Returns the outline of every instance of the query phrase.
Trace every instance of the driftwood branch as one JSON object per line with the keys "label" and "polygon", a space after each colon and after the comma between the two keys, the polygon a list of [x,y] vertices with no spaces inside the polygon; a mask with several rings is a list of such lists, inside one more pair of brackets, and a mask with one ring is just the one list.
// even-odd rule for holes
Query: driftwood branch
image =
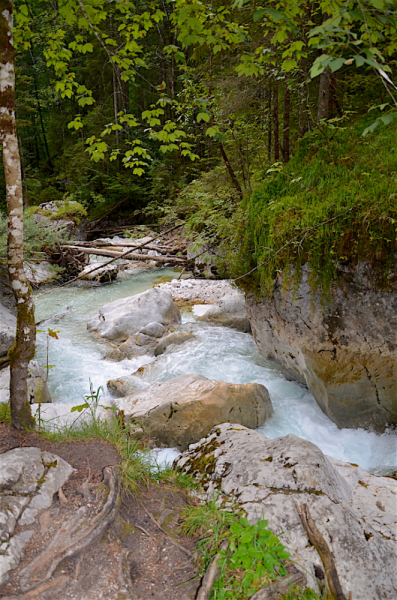
{"label": "driftwood branch", "polygon": [[[213,558],[202,580],[201,586],[198,591],[196,598],[196,600],[209,600],[213,586],[220,574],[220,570],[218,562],[222,557],[222,553],[217,553]],[[229,544],[229,540],[223,540],[220,546],[220,550],[223,551],[227,549]]]}
{"label": "driftwood branch", "polygon": [[310,514],[309,509],[307,504],[301,504],[296,501],[296,507],[303,526],[310,541],[318,552],[324,566],[325,575],[328,591],[328,600],[347,600],[351,598],[351,593],[347,599],[343,592],[338,576],[334,559],[327,543],[315,524]]}
{"label": "driftwood branch", "polygon": [[[132,248],[130,252],[145,247],[149,243],[153,242],[154,240],[164,236],[172,231],[181,227],[185,224],[181,223],[175,226],[174,226],[152,238],[146,242]],[[96,270],[104,267],[114,262],[120,258],[120,256],[114,258],[106,263],[99,265],[94,269],[90,270],[90,274]],[[61,285],[60,287],[63,287],[79,279],[84,275],[81,274],[73,279]],[[123,258],[127,258],[126,257],[129,252],[123,255]]]}
{"label": "driftwood branch", "polygon": [[[117,259],[137,260],[148,261],[152,261],[162,263],[167,263],[171,262],[182,263],[186,262],[186,259],[173,256],[155,256],[142,254],[133,252],[134,248],[125,252],[114,250],[108,250],[97,248],[91,248],[69,245],[64,247],[65,248],[76,250],[88,254],[92,254],[102,256],[113,257]],[[101,265],[102,267],[106,265]]]}

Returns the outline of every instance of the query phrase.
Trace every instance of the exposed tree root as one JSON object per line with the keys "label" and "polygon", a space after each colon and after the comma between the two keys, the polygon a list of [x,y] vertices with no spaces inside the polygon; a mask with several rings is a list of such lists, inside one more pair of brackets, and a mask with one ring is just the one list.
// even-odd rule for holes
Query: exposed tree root
{"label": "exposed tree root", "polygon": [[33,576],[42,578],[40,585],[51,577],[61,561],[80,552],[89,545],[99,536],[103,533],[116,516],[120,491],[117,475],[115,469],[107,466],[104,470],[104,483],[109,487],[109,493],[106,501],[102,509],[91,521],[87,523],[87,507],[82,507],[64,523],[45,550],[41,553],[21,571],[21,588],[25,591],[33,591],[39,586],[29,589],[29,582]]}
{"label": "exposed tree root", "polygon": [[151,513],[144,507],[143,508],[146,513],[152,521],[168,538],[170,542],[181,550],[189,556],[193,555],[192,554],[191,552],[173,538],[167,531],[162,528]]}
{"label": "exposed tree root", "polygon": [[[212,560],[202,580],[202,584],[197,593],[196,600],[209,600],[211,593],[213,585],[220,575],[220,571],[218,561],[222,556],[220,553],[217,553]],[[226,550],[229,544],[228,540],[224,540],[220,545],[220,550]]]}
{"label": "exposed tree root", "polygon": [[280,594],[286,593],[293,586],[305,586],[307,582],[306,576],[291,563],[286,568],[288,575],[273,584],[267,586],[254,594],[251,600],[272,600],[279,598]]}

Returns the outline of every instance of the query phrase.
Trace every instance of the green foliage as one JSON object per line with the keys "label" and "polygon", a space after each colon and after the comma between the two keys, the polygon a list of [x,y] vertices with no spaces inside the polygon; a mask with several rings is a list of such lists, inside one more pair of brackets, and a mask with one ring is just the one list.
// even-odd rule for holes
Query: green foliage
{"label": "green foliage", "polygon": [[[52,226],[50,222],[44,219],[36,223],[34,217],[34,208],[24,211],[24,255],[25,259],[37,257],[37,253],[41,252],[43,248],[56,249],[57,244],[65,243],[69,238],[69,234],[56,229]],[[7,219],[0,211],[0,262],[6,263],[7,249]]]}
{"label": "green foliage", "polygon": [[8,402],[0,402],[0,423],[7,423],[11,425],[12,421],[11,416],[11,412],[10,403]]}
{"label": "green foliage", "polygon": [[[222,557],[218,560],[220,574],[212,590],[211,600],[223,600],[227,598],[238,600],[250,599],[256,591],[286,575],[285,566],[290,555],[275,534],[267,528],[268,522],[262,519],[252,526],[238,508],[221,509],[221,497],[214,497],[211,501],[197,505],[190,505],[182,513],[181,530],[188,535],[199,535],[200,539],[196,546],[199,554],[198,564],[203,574],[217,553]],[[285,597],[289,599],[319,599],[313,591],[300,588],[294,588]],[[227,549],[220,549],[221,545],[226,539],[228,543]]]}
{"label": "green foliage", "polygon": [[243,204],[234,219],[233,234],[225,239],[222,250],[225,254],[221,267],[235,278],[255,269],[252,275],[239,281],[245,287],[270,294],[277,274],[283,273],[287,282],[299,281],[301,265],[308,264],[310,272],[310,282],[314,288],[328,289],[331,281],[336,278],[339,265],[369,261],[373,265],[377,285],[387,286],[389,268],[396,248],[397,196],[397,159],[395,143],[397,127],[392,125],[366,138],[360,137],[364,125],[360,123],[354,127],[322,129],[306,136],[301,142],[295,157],[280,171],[271,169],[263,173],[263,183]]}

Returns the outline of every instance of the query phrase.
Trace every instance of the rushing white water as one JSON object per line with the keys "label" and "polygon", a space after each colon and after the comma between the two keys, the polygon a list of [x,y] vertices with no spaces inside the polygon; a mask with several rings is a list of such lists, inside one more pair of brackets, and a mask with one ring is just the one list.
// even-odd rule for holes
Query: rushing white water
{"label": "rushing white water", "polygon": [[[102,359],[109,350],[109,345],[98,342],[86,329],[86,323],[105,303],[144,291],[164,277],[173,278],[176,272],[171,269],[158,269],[131,275],[126,274],[124,280],[96,287],[89,286],[57,288],[36,292],[35,297],[37,321],[59,314],[64,314],[42,324],[40,328],[46,331],[48,327],[57,330],[59,339],[50,339],[49,363],[56,366],[50,371],[49,388],[55,401],[78,402],[89,389],[89,378],[95,389],[102,385],[107,396],[106,384],[108,380],[131,374],[142,364],[151,363],[144,376],[143,384],[148,385],[188,373],[200,373],[211,379],[234,383],[259,382],[268,388],[274,408],[274,416],[258,430],[270,439],[292,433],[311,441],[320,447],[324,453],[345,461],[357,464],[367,470],[378,473],[385,473],[393,469],[397,463],[397,452],[396,436],[391,433],[380,434],[360,429],[340,429],[327,418],[306,388],[298,383],[287,381],[277,367],[263,358],[257,350],[252,336],[229,329],[196,322],[191,312],[185,312],[182,319],[188,323],[197,338],[178,348],[176,352],[166,353],[155,360],[146,356],[123,361],[119,363]],[[38,356],[43,365],[46,361],[46,333],[38,333]]]}

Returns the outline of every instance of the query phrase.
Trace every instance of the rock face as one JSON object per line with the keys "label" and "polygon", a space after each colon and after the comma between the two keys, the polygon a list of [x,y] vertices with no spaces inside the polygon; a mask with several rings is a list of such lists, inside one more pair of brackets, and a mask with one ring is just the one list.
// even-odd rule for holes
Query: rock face
{"label": "rock face", "polygon": [[16,323],[16,317],[4,306],[0,302],[0,357],[5,356],[14,343],[15,339]]}
{"label": "rock face", "polygon": [[292,435],[270,440],[256,432],[237,425],[225,424],[213,429],[208,437],[193,445],[176,460],[177,467],[203,480],[209,497],[217,490],[244,509],[251,524],[262,518],[269,520],[269,526],[280,538],[298,564],[308,575],[309,585],[317,587],[314,565],[323,567],[320,557],[315,549],[309,542],[300,520],[295,503],[307,503],[312,518],[331,549],[344,594],[351,592],[354,600],[390,600],[397,597],[397,581],[395,570],[397,555],[397,519],[395,510],[397,497],[397,481],[370,475],[358,467],[325,456],[314,444]]}
{"label": "rock face", "polygon": [[34,287],[36,287],[47,283],[51,283],[59,277],[59,273],[53,268],[52,264],[46,261],[39,263],[35,263],[24,261],[24,269],[26,277],[29,283]]}
{"label": "rock face", "polygon": [[308,273],[304,270],[298,292],[284,292],[280,278],[271,299],[256,303],[252,299],[247,302],[253,335],[260,351],[265,358],[277,361],[282,367],[287,377],[297,380],[307,385],[321,408],[338,427],[373,427],[382,432],[388,424],[397,424],[397,283],[385,292],[376,291],[370,281],[368,269],[362,266],[358,269],[341,271],[338,283],[331,287],[331,302],[324,307],[317,297],[313,301],[308,283]]}
{"label": "rock face", "polygon": [[159,323],[165,327],[181,323],[181,318],[179,309],[169,292],[157,288],[153,288],[143,293],[107,304],[89,321],[87,328],[102,338],[106,338],[114,341],[123,342],[132,335],[139,332],[142,328],[153,322]]}
{"label": "rock face", "polygon": [[176,446],[184,451],[189,444],[198,440],[209,432],[214,425],[227,421],[238,422],[254,428],[258,427],[274,413],[267,389],[262,385],[255,383],[245,385],[211,381],[199,374],[181,375],[162,384],[154,384],[125,398],[115,400],[116,406],[124,412],[126,418],[136,420],[142,423],[152,438],[159,443],[168,446]]}
{"label": "rock face", "polygon": [[[46,377],[43,369],[38,362],[33,360],[29,362],[27,383],[28,391],[28,399],[31,404],[36,402],[47,403],[51,403],[52,399],[46,382]],[[9,398],[10,372],[9,366],[0,372],[0,402],[8,402]]]}
{"label": "rock face", "polygon": [[251,330],[250,324],[245,305],[245,296],[240,292],[232,288],[231,293],[218,301],[216,305],[212,306],[204,315],[198,318],[199,321],[204,321],[213,323],[217,325],[233,328],[239,331],[249,333]]}
{"label": "rock face", "polygon": [[72,467],[61,458],[48,452],[42,452],[37,448],[18,448],[0,455],[0,586],[7,580],[9,571],[17,566],[21,557],[24,547],[34,533],[34,530],[23,530],[13,535],[17,525],[22,527],[34,523],[38,512],[51,506],[53,496],[66,481],[73,471]]}

